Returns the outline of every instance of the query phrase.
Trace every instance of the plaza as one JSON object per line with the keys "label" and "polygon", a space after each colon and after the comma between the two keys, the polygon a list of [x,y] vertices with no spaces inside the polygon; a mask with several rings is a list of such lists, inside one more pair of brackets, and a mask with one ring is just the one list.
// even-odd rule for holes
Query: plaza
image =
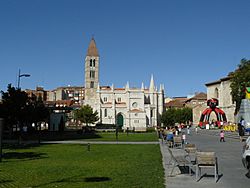
{"label": "plaza", "polygon": [[[245,188],[249,187],[250,179],[246,177],[247,171],[242,164],[241,158],[242,150],[244,142],[240,142],[237,132],[225,132],[225,138],[226,142],[219,142],[219,130],[207,130],[203,129],[198,131],[197,135],[193,129],[190,135],[187,136],[187,140],[188,142],[196,145],[198,150],[205,151],[211,151],[215,152],[218,160],[218,171],[219,177],[216,183],[214,181],[213,174],[213,170],[209,170],[202,172],[208,174],[201,177],[198,182],[196,182],[194,173],[191,177],[188,173],[182,174],[177,170],[174,177],[168,177],[166,174],[166,187],[171,188],[179,188],[190,187],[194,188],[198,187],[209,188],[217,187],[222,188],[232,188],[236,187]],[[167,163],[170,157],[167,150],[165,145],[162,145],[161,150],[167,154],[165,161]],[[165,173],[168,174],[171,168],[167,165],[165,167]],[[195,172],[195,168],[195,167],[191,169]]]}

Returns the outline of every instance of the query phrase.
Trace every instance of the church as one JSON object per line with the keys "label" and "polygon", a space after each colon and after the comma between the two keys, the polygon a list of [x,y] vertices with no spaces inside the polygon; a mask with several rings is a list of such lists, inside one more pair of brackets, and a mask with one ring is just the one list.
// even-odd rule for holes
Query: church
{"label": "church", "polygon": [[87,53],[85,59],[85,95],[84,104],[89,105],[98,112],[99,118],[99,123],[104,124],[114,124],[119,126],[125,130],[145,131],[147,127],[151,127],[156,126],[160,124],[160,117],[164,109],[164,88],[163,84],[160,84],[159,91],[156,86],[152,75],[151,78],[149,88],[144,87],[143,82],[140,88],[130,88],[128,83],[122,88],[115,88],[114,85],[108,86],[100,86],[99,77],[100,58],[96,44],[94,38],[92,38],[88,47]]}

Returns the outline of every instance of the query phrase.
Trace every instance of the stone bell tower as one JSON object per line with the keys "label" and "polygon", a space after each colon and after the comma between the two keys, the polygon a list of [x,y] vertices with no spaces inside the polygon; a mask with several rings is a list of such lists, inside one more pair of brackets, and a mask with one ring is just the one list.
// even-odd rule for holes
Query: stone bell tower
{"label": "stone bell tower", "polygon": [[94,38],[92,36],[92,38],[89,45],[85,59],[85,104],[89,104],[93,109],[95,107],[96,103],[97,91],[96,93],[99,83],[99,55]]}

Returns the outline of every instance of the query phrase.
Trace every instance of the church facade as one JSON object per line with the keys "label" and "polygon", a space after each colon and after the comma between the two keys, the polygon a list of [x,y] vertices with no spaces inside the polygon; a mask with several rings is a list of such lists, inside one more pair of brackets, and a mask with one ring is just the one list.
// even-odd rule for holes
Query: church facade
{"label": "church facade", "polygon": [[99,116],[99,123],[104,124],[114,124],[119,126],[123,129],[127,129],[141,131],[145,131],[147,127],[151,127],[156,126],[160,124],[160,116],[164,109],[164,87],[161,83],[159,90],[155,87],[153,76],[151,76],[150,84],[148,89],[144,87],[143,82],[140,88],[130,88],[128,82],[124,88],[115,88],[113,85],[109,86],[100,86],[99,77],[99,70],[100,58],[96,44],[94,38],[92,38],[89,45],[85,59],[85,95],[84,104],[90,105],[93,109],[97,111]]}

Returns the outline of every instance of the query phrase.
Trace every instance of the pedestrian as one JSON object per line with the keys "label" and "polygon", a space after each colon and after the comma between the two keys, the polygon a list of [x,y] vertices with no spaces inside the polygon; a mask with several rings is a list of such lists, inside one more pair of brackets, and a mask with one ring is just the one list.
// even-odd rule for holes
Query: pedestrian
{"label": "pedestrian", "polygon": [[245,123],[246,123],[243,117],[241,117],[240,123],[243,129],[245,128]]}
{"label": "pedestrian", "polygon": [[184,132],[182,135],[182,144],[186,144],[186,136]]}
{"label": "pedestrian", "polygon": [[190,135],[190,129],[188,125],[187,130],[187,134]]}
{"label": "pedestrian", "polygon": [[195,129],[196,135],[198,132],[198,126],[196,126]]}
{"label": "pedestrian", "polygon": [[221,141],[225,142],[224,136],[224,132],[225,131],[221,130],[220,135],[220,142],[223,142]]}
{"label": "pedestrian", "polygon": [[241,143],[243,141],[244,131],[243,127],[242,127],[241,123],[238,123],[238,131]]}

